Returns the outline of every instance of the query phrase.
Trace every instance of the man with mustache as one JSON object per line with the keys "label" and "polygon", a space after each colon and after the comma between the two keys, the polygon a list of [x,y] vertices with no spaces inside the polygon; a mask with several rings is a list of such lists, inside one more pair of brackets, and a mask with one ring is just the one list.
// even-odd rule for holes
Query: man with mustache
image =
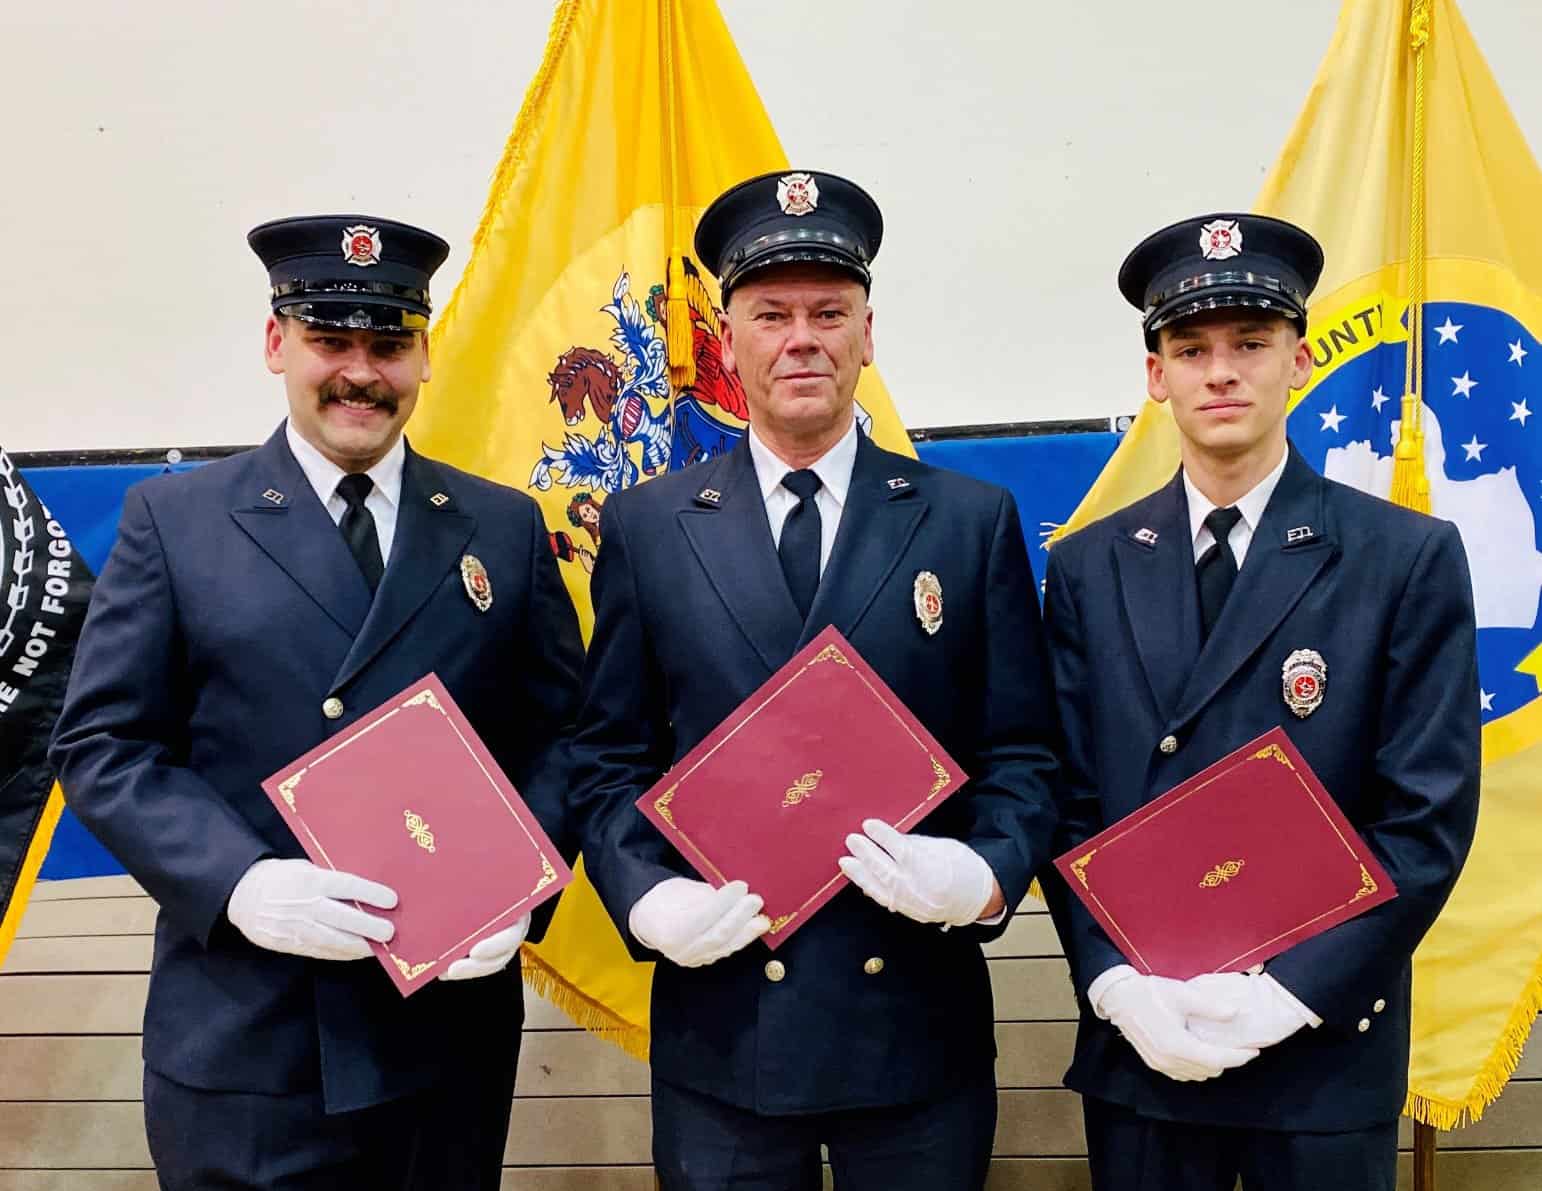
{"label": "man with mustache", "polygon": [[283,219],[254,228],[247,239],[269,271],[272,311],[263,330],[266,367],[284,380],[289,417],[262,447],[182,474],[158,476],[129,490],[114,550],[97,584],[51,752],[70,806],[160,905],[144,1035],[144,1102],[149,1143],[162,1188],[495,1188],[499,1183],[522,1021],[518,952],[530,918],[479,943],[428,987],[404,1000],[373,957],[368,940],[389,941],[398,893],[369,878],[312,865],[258,784],[431,670],[440,677],[558,846],[572,859],[565,820],[566,744],[582,664],[579,631],[537,506],[527,497],[416,454],[402,435],[429,373],[429,279],[449,250],[437,235],[388,220],[351,215]]}
{"label": "man with mustache", "polygon": [[[870,266],[883,232],[877,204],[857,185],[831,174],[798,171],[752,179],[726,192],[701,217],[696,254],[722,280],[724,364],[741,378],[750,413],[748,437],[730,453],[608,498],[593,584],[596,619],[575,752],[574,811],[584,817],[587,871],[636,957],[657,960],[652,1001],[653,1150],[665,1191],[811,1191],[821,1186],[821,1144],[827,1147],[837,1186],[850,1191],[977,1190],[986,1180],[996,1116],[992,995],[981,944],[998,935],[1050,851],[1055,714],[1032,577],[1015,502],[1005,490],[877,448],[857,427],[853,400],[860,372],[873,358]],[[634,801],[816,634],[834,624],[955,758],[971,779],[905,836],[877,818],[853,823],[841,869],[851,882],[772,954],[756,940],[770,927],[756,891],[733,879],[717,890],[700,880]],[[729,782],[721,791],[725,817],[746,793]]]}
{"label": "man with mustache", "polygon": [[1322,478],[1287,441],[1289,395],[1311,378],[1306,301],[1324,266],[1321,246],[1302,228],[1244,212],[1190,218],[1151,235],[1129,254],[1118,276],[1122,295],[1142,313],[1148,393],[1172,409],[1182,466],[1163,489],[1059,542],[1050,553],[1044,608],[1065,739],[1061,848],[1070,849],[1274,726],[1283,728],[1398,886],[1396,899],[1288,949],[1257,969],[1178,981],[1141,973],[1052,872],[1046,886],[1082,1008],[1068,1086],[1082,1093],[1094,1191],[1232,1191],[1240,1177],[1244,1191],[1394,1191],[1398,1117],[1406,1100],[1412,953],[1452,889],[1472,839],[1477,809],[1480,741],[1473,597],[1457,528]]}

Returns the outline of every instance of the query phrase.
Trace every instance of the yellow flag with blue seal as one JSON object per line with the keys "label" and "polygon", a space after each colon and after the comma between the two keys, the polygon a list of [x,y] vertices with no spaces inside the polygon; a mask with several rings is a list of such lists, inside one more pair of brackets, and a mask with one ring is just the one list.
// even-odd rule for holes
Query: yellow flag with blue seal
{"label": "yellow flag with blue seal", "polygon": [[[1447,1130],[1479,1119],[1513,1074],[1542,1000],[1542,538],[1542,238],[1535,233],[1542,206],[1542,174],[1453,0],[1345,0],[1335,33],[1303,109],[1254,207],[1306,227],[1325,245],[1326,265],[1308,316],[1315,370],[1310,386],[1294,397],[1288,432],[1307,460],[1325,475],[1456,523],[1472,570],[1477,621],[1483,728],[1483,780],[1477,837],[1453,896],[1416,954],[1408,1116]],[[1178,462],[1177,431],[1166,408],[1150,402],[1062,533],[1068,533],[1150,492],[1169,479]]]}
{"label": "yellow flag with blue seal", "polygon": [[[455,465],[531,493],[544,510],[551,544],[587,637],[594,621],[587,583],[601,542],[601,511],[608,496],[627,486],[729,450],[744,436],[748,412],[741,384],[722,364],[717,286],[691,256],[696,221],[707,205],[730,185],[789,164],[714,0],[565,0],[556,7],[544,57],[506,144],[464,274],[431,334],[432,378],[410,428],[414,447]],[[579,878],[564,894],[545,940],[522,950],[526,980],[583,1026],[646,1058],[652,965],[634,963],[580,868]],[[857,390],[858,420],[876,444],[913,455],[907,435],[876,372],[866,369]]]}

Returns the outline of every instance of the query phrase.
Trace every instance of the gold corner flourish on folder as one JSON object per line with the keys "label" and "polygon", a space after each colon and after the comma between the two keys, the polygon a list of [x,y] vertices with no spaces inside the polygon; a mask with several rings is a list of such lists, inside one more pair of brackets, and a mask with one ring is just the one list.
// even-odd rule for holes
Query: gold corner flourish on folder
{"label": "gold corner flourish on folder", "polygon": [[442,714],[446,714],[444,708],[438,699],[434,691],[430,689],[424,689],[406,700],[400,705],[404,708],[421,705],[426,705],[431,707]]}
{"label": "gold corner flourish on folder", "polygon": [[829,644],[810,660],[808,665],[813,666],[828,661],[834,661],[841,665],[850,667],[851,663],[842,651],[834,644]]}
{"label": "gold corner flourish on folder", "polygon": [[1245,860],[1238,859],[1225,861],[1217,865],[1206,873],[1199,883],[1200,888],[1215,888],[1237,876],[1246,864]]}
{"label": "gold corner flourish on folder", "polygon": [[393,963],[404,978],[410,980],[414,980],[428,970],[435,966],[437,961],[427,961],[409,965],[409,963],[393,953],[389,953]]}
{"label": "gold corner flourish on folder", "polygon": [[678,782],[655,800],[655,809],[668,825],[673,829],[678,829],[669,807],[678,789]]}
{"label": "gold corner flourish on folder", "polygon": [[1360,888],[1351,899],[1351,903],[1373,895],[1379,890],[1379,886],[1362,862],[1360,869],[1362,883]]}
{"label": "gold corner flourish on folder", "polygon": [[929,760],[934,773],[934,781],[927,796],[927,801],[933,800],[951,779],[951,776],[945,767],[933,756],[929,755]]}
{"label": "gold corner flourish on folder", "polygon": [[797,912],[781,915],[772,921],[768,929],[767,933],[776,935],[791,923],[799,916]]}
{"label": "gold corner flourish on folder", "polygon": [[530,896],[533,896],[558,878],[553,865],[543,851],[540,855],[542,870],[542,875],[532,890]]}
{"label": "gold corner flourish on folder", "polygon": [[793,782],[786,790],[781,804],[784,808],[796,806],[813,795],[824,775],[822,768],[805,773]]}
{"label": "gold corner flourish on folder", "polygon": [[278,793],[292,812],[296,811],[296,802],[295,791],[308,770],[304,769],[280,783],[278,787]]}
{"label": "gold corner flourish on folder", "polygon": [[1294,772],[1294,766],[1290,759],[1283,751],[1278,744],[1271,744],[1253,754],[1253,760],[1274,759]]}
{"label": "gold corner flourish on folder", "polygon": [[1085,889],[1089,886],[1086,876],[1086,870],[1090,861],[1098,849],[1095,848],[1070,863],[1070,870],[1079,881]]}

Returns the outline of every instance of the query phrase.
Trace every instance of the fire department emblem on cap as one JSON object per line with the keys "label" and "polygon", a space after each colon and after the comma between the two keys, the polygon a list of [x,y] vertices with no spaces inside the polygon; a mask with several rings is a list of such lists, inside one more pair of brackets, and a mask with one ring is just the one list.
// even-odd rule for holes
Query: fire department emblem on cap
{"label": "fire department emblem on cap", "polygon": [[361,267],[366,267],[378,264],[381,258],[382,242],[378,229],[361,224],[348,227],[343,230],[341,247],[345,263]]}
{"label": "fire department emblem on cap", "polygon": [[1285,660],[1282,671],[1282,692],[1285,703],[1298,718],[1305,718],[1320,706],[1324,698],[1326,683],[1326,664],[1321,655],[1314,650],[1302,649],[1292,652]]}
{"label": "fire department emblem on cap", "polygon": [[1199,243],[1204,259],[1219,260],[1229,259],[1241,253],[1243,243],[1243,234],[1238,221],[1232,220],[1214,220],[1203,225],[1200,232]]}
{"label": "fire department emblem on cap", "polygon": [[922,571],[917,573],[914,583],[913,596],[916,614],[924,631],[930,636],[938,632],[942,624],[943,602],[940,581],[936,575],[929,571]]}
{"label": "fire department emblem on cap", "polygon": [[779,178],[777,186],[777,195],[780,208],[784,214],[795,216],[803,216],[816,210],[819,197],[818,187],[812,175],[805,173],[792,173]]}
{"label": "fire department emblem on cap", "polygon": [[489,577],[483,563],[475,556],[468,554],[461,557],[460,568],[463,583],[468,596],[479,612],[485,612],[492,606],[493,596]]}

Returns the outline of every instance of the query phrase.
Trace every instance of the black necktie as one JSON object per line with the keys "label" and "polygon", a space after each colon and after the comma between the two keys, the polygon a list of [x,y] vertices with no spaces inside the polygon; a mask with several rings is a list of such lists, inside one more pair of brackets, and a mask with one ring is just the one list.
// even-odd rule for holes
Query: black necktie
{"label": "black necktie", "polygon": [[778,553],[788,586],[801,615],[806,620],[819,583],[821,543],[821,517],[814,498],[821,485],[820,479],[812,470],[804,469],[787,473],[780,483],[798,497],[799,501],[789,512],[784,522],[778,546]]}
{"label": "black necktie", "polygon": [[1217,621],[1238,573],[1237,563],[1229,542],[1229,534],[1241,517],[1240,511],[1234,507],[1215,508],[1205,517],[1204,524],[1216,541],[1198,560],[1196,568],[1203,626],[1203,637],[1207,639]]}
{"label": "black necktie", "polygon": [[344,476],[337,484],[337,493],[343,497],[347,506],[340,523],[340,529],[372,593],[378,588],[384,567],[374,519],[364,502],[374,485],[368,474],[356,473]]}

